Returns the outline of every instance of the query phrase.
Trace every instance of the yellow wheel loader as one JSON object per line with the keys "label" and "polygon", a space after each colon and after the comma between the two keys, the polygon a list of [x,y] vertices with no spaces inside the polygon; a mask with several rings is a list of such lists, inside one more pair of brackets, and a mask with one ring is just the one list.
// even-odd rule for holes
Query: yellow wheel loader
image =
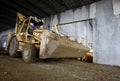
{"label": "yellow wheel loader", "polygon": [[36,56],[39,56],[40,59],[55,58],[76,58],[80,57],[84,54],[86,54],[89,50],[90,49],[81,44],[77,44],[76,42],[71,41],[65,37],[61,37],[59,34],[59,32],[56,25],[54,27],[55,31],[49,30],[47,30],[44,24],[44,22],[36,17],[30,16],[31,17],[27,17],[21,14],[22,13],[17,13],[17,17],[15,31],[14,33],[10,32],[9,32],[7,40],[6,48],[4,49],[8,50],[10,56],[13,57],[17,57],[21,52],[23,60],[27,63],[35,62],[36,58]]}

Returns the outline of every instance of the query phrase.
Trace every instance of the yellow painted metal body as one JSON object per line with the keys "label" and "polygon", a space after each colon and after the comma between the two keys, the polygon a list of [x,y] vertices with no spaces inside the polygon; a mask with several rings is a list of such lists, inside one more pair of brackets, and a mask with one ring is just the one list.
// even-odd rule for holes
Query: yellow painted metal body
{"label": "yellow painted metal body", "polygon": [[93,58],[93,52],[89,52],[87,53],[82,57],[82,61],[91,62],[92,62]]}

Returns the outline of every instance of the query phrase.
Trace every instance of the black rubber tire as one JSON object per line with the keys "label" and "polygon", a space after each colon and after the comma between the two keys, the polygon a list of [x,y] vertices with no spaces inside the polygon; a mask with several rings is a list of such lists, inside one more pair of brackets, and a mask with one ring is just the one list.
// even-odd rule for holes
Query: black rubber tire
{"label": "black rubber tire", "polygon": [[22,54],[23,61],[27,63],[34,63],[36,61],[36,57],[37,51],[34,44],[29,43],[28,42],[25,46],[23,51]]}
{"label": "black rubber tire", "polygon": [[19,42],[17,41],[16,37],[13,37],[10,43],[9,50],[9,56],[14,57],[18,57],[19,56],[19,52],[17,51],[19,46]]}

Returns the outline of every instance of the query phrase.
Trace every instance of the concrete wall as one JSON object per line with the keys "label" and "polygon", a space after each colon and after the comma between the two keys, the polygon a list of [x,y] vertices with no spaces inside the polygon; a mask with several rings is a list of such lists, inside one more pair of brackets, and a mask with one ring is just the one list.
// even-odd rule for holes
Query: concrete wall
{"label": "concrete wall", "polygon": [[118,15],[114,15],[112,0],[103,0],[99,2],[96,5],[96,22],[95,31],[94,36],[95,34],[95,39],[94,52],[95,50],[94,57],[94,62],[103,64],[118,65],[120,66],[120,16]]}
{"label": "concrete wall", "polygon": [[[115,65],[119,65],[120,67],[120,50],[119,52],[120,46],[120,18],[119,13],[118,13],[114,15],[115,9],[117,8],[113,7],[113,5],[114,2],[111,0],[102,0],[98,2],[90,5],[84,6],[80,8],[75,9],[66,11],[46,18],[42,18],[44,19],[47,26],[48,27],[52,27],[54,23],[55,24],[59,24],[59,30],[61,33],[70,37],[76,38],[79,44],[81,42],[85,45],[89,47],[91,47],[91,43],[93,43],[94,53],[94,59],[93,59],[95,63],[106,64]],[[4,32],[1,34],[0,35],[6,34],[8,31]],[[118,5],[117,7],[119,7]]]}
{"label": "concrete wall", "polygon": [[0,33],[0,38],[5,35],[8,35],[9,32],[14,32],[14,27],[13,29],[9,29],[5,31],[1,32]]}
{"label": "concrete wall", "polygon": [[[0,33],[0,48],[1,50],[4,46],[5,48],[5,43],[7,39],[8,33],[9,32],[14,32],[14,29],[9,29]],[[5,27],[4,25],[3,27]],[[1,27],[2,27],[2,26],[1,25]]]}
{"label": "concrete wall", "polygon": [[[60,15],[51,16],[50,19],[50,24],[52,27],[53,23],[58,24],[66,23],[71,22],[78,21],[80,22],[61,25],[59,27],[59,31],[63,34],[77,38],[78,43],[79,42],[84,38],[84,40],[83,44],[87,46],[89,46],[89,43],[95,43],[93,44],[94,52],[94,59],[93,59],[95,63],[106,64],[115,65],[119,65],[120,67],[120,50],[119,52],[120,46],[120,22],[119,24],[120,18],[118,9],[120,9],[119,6],[115,6],[119,4],[117,3],[118,4],[113,3],[116,1],[108,0],[102,0],[98,2],[90,5],[81,7],[74,10],[70,10],[59,14]],[[117,11],[117,14],[113,13],[116,11]],[[85,21],[79,21],[80,20],[87,20]],[[87,19],[92,19],[91,21]]]}
{"label": "concrete wall", "polygon": [[[93,42],[93,26],[96,10],[96,4],[94,3],[86,6],[83,6],[83,7],[71,10],[66,11],[55,15],[49,16],[51,17],[44,18],[45,21],[47,25],[48,26],[52,27],[55,24],[59,24],[59,27],[58,25],[60,33],[68,36],[71,38],[75,38],[78,42],[78,43],[82,43],[81,42],[85,45],[89,47],[91,47],[91,45]],[[90,19],[92,20],[89,20]]]}

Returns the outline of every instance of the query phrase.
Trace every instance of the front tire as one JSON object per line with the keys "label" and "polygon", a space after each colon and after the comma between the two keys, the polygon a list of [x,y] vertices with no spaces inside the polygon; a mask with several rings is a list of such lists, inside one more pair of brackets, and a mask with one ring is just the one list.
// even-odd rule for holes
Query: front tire
{"label": "front tire", "polygon": [[19,56],[18,51],[17,51],[19,46],[19,42],[17,41],[16,37],[13,37],[11,40],[9,48],[9,56],[14,57],[18,57]]}
{"label": "front tire", "polygon": [[28,63],[32,63],[36,61],[36,55],[37,51],[34,44],[29,43],[25,45],[22,56],[24,62]]}

